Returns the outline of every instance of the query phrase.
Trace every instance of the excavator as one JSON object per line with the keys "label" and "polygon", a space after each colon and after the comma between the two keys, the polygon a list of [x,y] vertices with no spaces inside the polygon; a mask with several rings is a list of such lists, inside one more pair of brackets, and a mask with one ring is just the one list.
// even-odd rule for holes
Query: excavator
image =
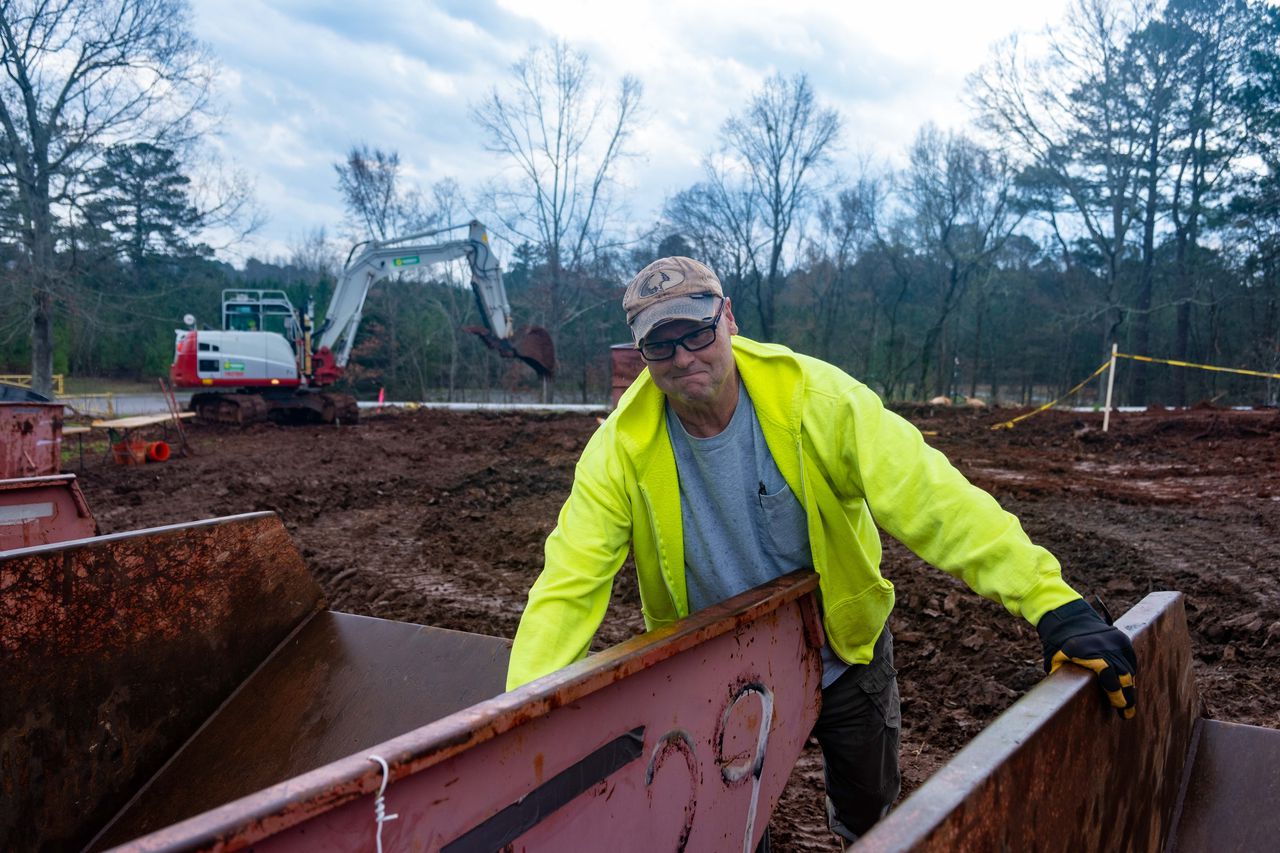
{"label": "excavator", "polygon": [[[225,289],[222,294],[222,330],[196,329],[192,315],[183,318],[190,328],[176,330],[175,358],[169,373],[174,388],[195,390],[189,406],[201,420],[243,425],[266,420],[355,424],[359,411],[354,396],[329,389],[343,376],[356,336],[367,294],[375,281],[424,265],[465,258],[471,270],[470,282],[485,326],[465,328],[502,356],[523,360],[544,380],[555,374],[555,351],[549,332],[535,325],[516,334],[498,260],[492,252],[484,225],[474,220],[465,226],[453,226],[380,241],[367,241],[352,248],[322,323],[314,329],[314,302],[300,313],[282,290]],[[466,239],[423,242],[463,227],[469,229]]]}

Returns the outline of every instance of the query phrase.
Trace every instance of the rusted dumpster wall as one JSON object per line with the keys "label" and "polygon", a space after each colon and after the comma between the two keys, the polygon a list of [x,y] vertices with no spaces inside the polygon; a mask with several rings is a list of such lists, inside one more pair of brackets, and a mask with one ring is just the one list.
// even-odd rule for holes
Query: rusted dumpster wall
{"label": "rusted dumpster wall", "polygon": [[1064,667],[1017,702],[856,845],[857,851],[1030,850],[1069,853],[1084,850],[1158,851],[1164,849],[1172,834],[1190,746],[1201,707],[1192,672],[1190,646],[1182,594],[1169,592],[1152,593],[1115,623],[1131,637],[1139,660],[1139,702],[1135,719],[1124,721],[1109,707],[1088,671]]}
{"label": "rusted dumpster wall", "polygon": [[63,406],[58,403],[12,402],[0,402],[0,479],[7,479],[51,475],[60,472],[62,414]]}
{"label": "rusted dumpster wall", "polygon": [[[385,812],[399,817],[383,825],[383,846],[390,850],[567,850],[753,850],[818,713],[822,632],[813,598],[817,577],[807,572],[788,576],[659,631],[649,633],[516,690],[478,704],[371,749],[391,765]],[[129,851],[219,849],[365,851],[372,847],[375,832],[374,798],[381,781],[381,770],[363,752],[122,846]]]}
{"label": "rusted dumpster wall", "polygon": [[0,480],[0,551],[29,547],[95,536],[99,531],[73,473],[50,476]]}
{"label": "rusted dumpster wall", "polygon": [[91,837],[299,623],[322,607],[320,595],[278,518],[269,512],[0,553],[0,780],[0,850],[79,850]]}

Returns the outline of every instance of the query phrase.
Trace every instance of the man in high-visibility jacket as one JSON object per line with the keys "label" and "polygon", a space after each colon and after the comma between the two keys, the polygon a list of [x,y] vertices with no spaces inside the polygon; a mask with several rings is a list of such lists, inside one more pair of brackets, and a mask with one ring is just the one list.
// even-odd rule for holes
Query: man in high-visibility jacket
{"label": "man in high-visibility jacket", "polygon": [[879,526],[932,563],[1039,628],[1047,670],[1069,660],[1095,670],[1113,705],[1128,717],[1134,713],[1136,660],[1128,637],[1102,620],[1062,578],[1058,560],[1028,539],[1017,520],[969,482],[906,421],[885,409],[875,393],[831,364],[739,336],[730,301],[712,270],[692,259],[672,256],[651,263],[629,283],[622,301],[636,344],[648,366],[589,442],[579,461],[572,491],[546,544],[544,569],[533,587],[512,648],[508,690],[584,657],[607,608],[613,578],[630,550],[634,552],[645,625],[656,628],[797,568],[811,566],[818,574],[827,644],[823,649],[822,708],[814,732],[824,752],[830,827],[852,842],[885,813],[899,793],[899,699],[888,618],[894,603],[893,585],[881,576]]}

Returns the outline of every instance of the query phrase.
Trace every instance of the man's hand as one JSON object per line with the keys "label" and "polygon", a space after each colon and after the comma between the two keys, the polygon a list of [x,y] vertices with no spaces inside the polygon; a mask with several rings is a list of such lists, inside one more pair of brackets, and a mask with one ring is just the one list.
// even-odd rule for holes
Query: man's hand
{"label": "man's hand", "polygon": [[1135,713],[1136,695],[1135,680],[1137,665],[1136,655],[1129,639],[1123,632],[1107,624],[1082,598],[1061,606],[1043,616],[1037,626],[1044,647],[1044,665],[1046,672],[1053,673],[1065,662],[1071,662],[1094,671],[1110,702],[1125,719],[1132,718]]}

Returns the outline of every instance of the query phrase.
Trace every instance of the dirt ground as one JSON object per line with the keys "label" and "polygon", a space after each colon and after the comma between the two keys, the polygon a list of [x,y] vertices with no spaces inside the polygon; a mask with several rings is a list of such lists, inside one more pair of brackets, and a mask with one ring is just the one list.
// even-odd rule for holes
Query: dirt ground
{"label": "dirt ground", "polygon": [[[198,456],[134,469],[90,461],[82,475],[83,489],[105,533],[262,509],[277,511],[337,610],[503,636],[513,635],[527,590],[541,567],[542,544],[570,487],[575,460],[596,426],[595,417],[419,411],[367,417],[358,427],[258,427],[243,431],[197,426],[191,432]],[[1118,616],[1151,590],[1172,589],[1186,593],[1199,685],[1212,717],[1280,728],[1280,411],[1239,412],[1215,409],[1120,415],[1103,435],[1100,416],[1050,411],[1007,431],[988,428],[1013,414],[921,407],[903,411],[964,472],[1019,517],[1030,535],[1061,558],[1067,579],[1086,594],[1099,594]],[[1043,676],[1036,632],[887,539],[883,573],[897,585],[899,603],[892,618],[903,703],[902,760],[905,796]],[[810,745],[798,765],[771,824],[776,850],[838,850],[824,825],[819,753]],[[634,580],[625,566],[596,647],[604,647],[642,630]]]}

